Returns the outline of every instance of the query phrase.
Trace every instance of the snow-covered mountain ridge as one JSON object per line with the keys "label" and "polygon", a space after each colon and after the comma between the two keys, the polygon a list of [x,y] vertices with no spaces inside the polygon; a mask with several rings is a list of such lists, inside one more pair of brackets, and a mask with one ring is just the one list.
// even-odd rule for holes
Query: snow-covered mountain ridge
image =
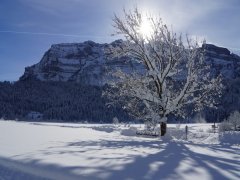
{"label": "snow-covered mountain ridge", "polygon": [[35,78],[42,81],[72,81],[76,82],[89,84],[94,85],[100,85],[104,84],[107,75],[107,71],[110,69],[112,70],[116,68],[126,69],[130,67],[127,62],[129,59],[129,57],[121,56],[117,58],[111,53],[115,50],[120,47],[123,42],[124,41],[118,40],[108,44],[99,44],[91,41],[87,41],[82,43],[70,43],[56,44],[52,45],[50,49],[46,52],[40,62],[32,66],[25,68],[25,73],[19,80],[24,80],[30,78]]}
{"label": "snow-covered mountain ridge", "polygon": [[[108,78],[108,72],[109,70],[113,71],[118,68],[126,71],[133,66],[139,66],[136,68],[140,68],[139,64],[129,63],[130,57],[122,55],[117,57],[112,54],[117,48],[118,52],[120,48],[124,42],[120,39],[109,44],[99,44],[92,41],[88,41],[81,43],[70,43],[56,44],[52,45],[50,49],[46,52],[40,62],[36,64],[29,67],[25,68],[25,72],[19,80],[25,80],[31,78],[35,78],[42,81],[72,81],[82,83],[97,85],[101,85],[105,83]],[[237,55],[232,53],[226,48],[220,47],[210,44],[205,44],[201,47],[206,50],[206,61],[210,63],[212,68],[215,73],[222,73],[224,77],[229,78],[235,78],[240,76],[240,57]]]}

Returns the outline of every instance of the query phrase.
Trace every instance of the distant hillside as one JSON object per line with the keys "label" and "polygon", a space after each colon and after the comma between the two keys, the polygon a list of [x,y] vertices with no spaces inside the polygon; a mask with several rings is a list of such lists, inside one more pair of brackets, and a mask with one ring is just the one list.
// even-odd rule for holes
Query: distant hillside
{"label": "distant hillside", "polygon": [[[121,107],[108,107],[104,104],[108,101],[101,96],[104,87],[108,82],[111,77],[111,73],[116,71],[116,69],[120,69],[126,72],[131,72],[131,68],[140,69],[144,67],[136,62],[131,57],[124,55],[120,55],[116,56],[115,51],[121,52],[121,47],[125,44],[121,39],[108,44],[99,44],[91,41],[87,41],[82,43],[57,44],[52,46],[44,55],[40,62],[25,69],[23,76],[21,76],[19,81],[14,84],[6,83],[0,83],[0,107],[0,117],[13,118],[25,118],[29,112],[34,111],[42,113],[45,119],[65,120],[89,120],[95,122],[103,121],[110,122],[114,116],[127,120],[131,119]],[[205,44],[201,47],[205,50],[205,62],[211,66],[211,72],[212,76],[222,74],[224,81],[226,85],[226,89],[217,110],[211,109],[205,109],[204,114],[209,121],[218,118],[223,119],[232,111],[240,109],[240,58],[238,55],[231,53],[228,49],[210,44]]]}

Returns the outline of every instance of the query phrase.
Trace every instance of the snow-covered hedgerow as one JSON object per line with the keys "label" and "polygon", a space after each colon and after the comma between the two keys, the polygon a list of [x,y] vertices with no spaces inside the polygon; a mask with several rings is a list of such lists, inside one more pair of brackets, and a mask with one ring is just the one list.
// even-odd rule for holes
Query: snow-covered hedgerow
{"label": "snow-covered hedgerow", "polygon": [[231,113],[228,119],[229,122],[234,129],[236,131],[239,126],[240,128],[240,113],[238,111],[234,111],[236,112]]}
{"label": "snow-covered hedgerow", "polygon": [[221,132],[230,131],[231,129],[231,123],[230,125],[229,121],[225,120],[219,124],[219,132]]}
{"label": "snow-covered hedgerow", "polygon": [[238,111],[234,111],[236,112],[231,113],[227,120],[225,120],[221,123],[219,125],[219,131],[222,132],[233,130],[235,131],[239,130],[237,129],[240,128],[240,113]]}
{"label": "snow-covered hedgerow", "polygon": [[95,126],[97,127],[92,127],[92,129],[99,131],[101,131],[105,132],[110,133],[114,131],[114,127],[110,126]]}
{"label": "snow-covered hedgerow", "polygon": [[137,128],[135,127],[131,127],[128,129],[122,129],[121,131],[121,135],[128,136],[136,136],[136,134]]}

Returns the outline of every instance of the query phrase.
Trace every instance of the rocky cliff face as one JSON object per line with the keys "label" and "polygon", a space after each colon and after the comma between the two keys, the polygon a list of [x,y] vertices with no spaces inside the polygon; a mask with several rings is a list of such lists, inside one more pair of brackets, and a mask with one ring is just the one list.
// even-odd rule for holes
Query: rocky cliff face
{"label": "rocky cliff face", "polygon": [[206,61],[211,64],[212,70],[215,74],[219,74],[220,73],[222,74],[224,78],[229,79],[234,79],[238,77],[240,77],[240,57],[237,55],[232,53],[227,49],[222,47],[218,47],[214,45],[210,44],[205,44],[201,47],[205,49],[206,55],[205,53],[206,59]]}
{"label": "rocky cliff face", "polygon": [[[25,80],[31,78],[35,78],[44,81],[71,81],[93,85],[101,85],[105,84],[110,75],[107,73],[109,70],[113,71],[118,68],[128,72],[133,66],[136,68],[141,68],[139,64],[137,64],[130,60],[130,57],[124,56],[115,56],[110,53],[116,50],[121,51],[120,47],[125,43],[121,39],[108,44],[100,44],[90,41],[82,43],[58,44],[52,45],[50,49],[46,52],[40,62],[32,66],[26,68],[24,74],[19,80]],[[205,44],[201,47],[206,50],[206,61],[211,64],[214,74],[221,74],[228,79],[233,79],[240,76],[240,57],[231,53],[228,49],[209,44]]]}
{"label": "rocky cliff face", "polygon": [[113,70],[119,68],[127,70],[130,66],[128,62],[130,58],[125,56],[121,56],[117,58],[111,53],[122,45],[123,41],[119,40],[109,44],[99,44],[91,41],[87,41],[83,43],[63,44],[58,44],[52,45],[50,49],[46,52],[40,62],[30,67],[25,68],[25,73],[19,80],[24,80],[30,78],[35,78],[42,81],[72,81],[76,82],[89,84],[94,85],[100,85],[104,84],[107,78],[107,70]]}

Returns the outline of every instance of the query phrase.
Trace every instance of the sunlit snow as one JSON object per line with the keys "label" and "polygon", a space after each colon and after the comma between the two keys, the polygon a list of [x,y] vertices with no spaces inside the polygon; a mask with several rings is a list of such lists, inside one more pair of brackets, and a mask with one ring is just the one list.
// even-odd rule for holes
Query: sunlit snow
{"label": "sunlit snow", "polygon": [[7,121],[0,121],[0,179],[111,179],[115,180],[132,179],[200,179],[240,179],[240,133],[236,132],[231,140],[227,134],[220,134],[211,132],[211,124],[189,124],[188,140],[186,140],[185,125],[168,125],[168,133],[164,138],[142,137],[136,136],[134,132],[137,129],[142,129],[144,125],[115,125],[83,124],[57,123],[38,123]]}

